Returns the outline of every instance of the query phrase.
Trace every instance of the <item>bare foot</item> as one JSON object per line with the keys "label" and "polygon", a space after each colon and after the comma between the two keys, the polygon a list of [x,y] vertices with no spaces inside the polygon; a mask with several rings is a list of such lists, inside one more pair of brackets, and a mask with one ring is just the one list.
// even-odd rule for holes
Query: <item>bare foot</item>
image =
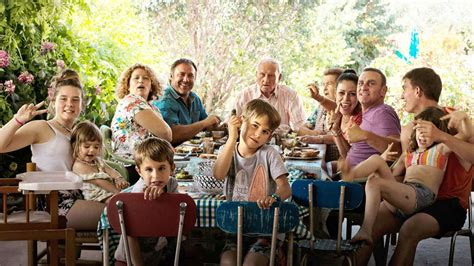
{"label": "bare foot", "polygon": [[364,242],[368,245],[372,245],[373,243],[372,237],[370,232],[369,232],[362,227],[361,227],[359,231],[357,233],[349,242],[351,243]]}

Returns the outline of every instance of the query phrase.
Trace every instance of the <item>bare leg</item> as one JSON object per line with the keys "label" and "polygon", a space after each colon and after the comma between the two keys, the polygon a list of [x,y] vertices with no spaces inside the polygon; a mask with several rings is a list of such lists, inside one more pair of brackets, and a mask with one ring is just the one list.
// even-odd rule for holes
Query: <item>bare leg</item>
{"label": "bare leg", "polygon": [[415,190],[411,186],[399,183],[399,182],[388,180],[376,177],[370,177],[367,182],[365,189],[366,193],[366,206],[364,216],[364,220],[359,232],[355,235],[351,241],[352,242],[364,241],[368,244],[372,244],[372,233],[379,206],[382,198],[395,207],[400,209],[406,213],[410,213],[415,206],[416,200]]}
{"label": "bare leg", "polygon": [[[374,225],[372,233],[372,240],[377,241],[386,234],[391,233],[397,232],[401,225],[401,221],[395,217],[391,211],[387,208],[383,201],[379,207],[379,208]],[[356,265],[367,265],[373,250],[373,245],[363,245],[357,252],[355,257],[357,261]]]}
{"label": "bare leg", "polygon": [[130,253],[133,266],[134,265],[135,265],[139,266],[144,265],[143,259],[141,255],[139,240],[137,238],[133,237],[127,237],[128,239],[130,249]]}
{"label": "bare leg", "polygon": [[104,210],[105,204],[100,202],[83,200],[76,200],[66,216],[67,220],[67,227],[71,227],[77,230],[90,230],[94,231],[97,229],[97,225],[100,219],[101,214]]}
{"label": "bare leg", "polygon": [[369,176],[370,174],[374,173],[378,174],[381,178],[392,180],[394,180],[394,176],[393,176],[390,168],[382,157],[378,155],[373,155],[367,159],[359,164],[351,170],[348,171],[347,165],[341,167],[341,171],[343,172],[343,181],[351,181],[356,178],[360,178]]}
{"label": "bare leg", "polygon": [[245,258],[243,265],[247,266],[254,265],[268,265],[269,261],[269,258],[261,254],[252,252],[246,255]]}
{"label": "bare leg", "polygon": [[399,235],[399,239],[394,253],[390,261],[390,265],[413,265],[417,246],[421,240],[435,236],[439,231],[439,225],[435,218],[428,214],[424,213],[417,213],[404,222],[400,229]]}
{"label": "bare leg", "polygon": [[220,260],[220,265],[225,266],[233,266],[237,264],[236,258],[237,254],[237,251],[235,250],[228,250],[223,253]]}

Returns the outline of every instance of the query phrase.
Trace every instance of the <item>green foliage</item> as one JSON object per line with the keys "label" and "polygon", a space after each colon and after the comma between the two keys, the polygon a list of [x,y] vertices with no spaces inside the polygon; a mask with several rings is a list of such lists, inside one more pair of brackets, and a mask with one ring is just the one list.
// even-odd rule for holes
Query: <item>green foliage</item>
{"label": "green foliage", "polygon": [[[221,115],[227,115],[237,93],[255,81],[255,66],[262,57],[272,57],[282,62],[283,82],[293,88],[301,95],[308,115],[314,104],[306,88],[306,83],[320,81],[324,70],[331,67],[353,68],[358,71],[369,65],[379,68],[387,74],[389,90],[385,101],[394,107],[405,123],[413,118],[403,111],[401,96],[401,77],[410,69],[420,66],[432,66],[440,75],[443,81],[441,104],[459,107],[472,113],[474,109],[472,56],[473,42],[468,8],[446,2],[438,3],[408,4],[378,0],[291,1],[280,3],[273,1],[256,2],[240,1],[146,1],[142,2],[126,0],[8,0],[0,2],[0,49],[9,54],[9,65],[0,69],[0,126],[8,122],[22,104],[47,100],[50,78],[60,70],[56,60],[62,60],[67,68],[75,69],[80,73],[87,97],[87,107],[82,118],[91,120],[97,124],[109,124],[116,106],[114,91],[118,76],[125,68],[137,62],[151,65],[163,81],[167,81],[170,63],[181,57],[189,57],[198,64],[198,72],[195,90],[202,98],[208,111]],[[394,50],[403,48],[398,41],[405,38],[414,27],[420,32],[420,56],[407,63],[394,55]],[[17,154],[4,154],[0,160],[0,172],[14,174],[9,170],[12,162],[19,163]],[[34,76],[34,81],[28,85],[17,78],[26,70]],[[11,80],[16,87],[13,93],[7,92],[5,82]],[[43,43],[53,43],[54,49],[42,52]]]}
{"label": "green foliage", "polygon": [[[112,8],[104,8],[106,3],[102,1],[103,6],[98,6],[94,3],[87,3],[81,0],[66,0],[54,1],[42,0],[30,1],[14,1],[0,2],[0,49],[8,53],[9,57],[9,65],[0,70],[0,126],[9,121],[17,110],[25,103],[36,103],[47,99],[50,80],[62,67],[58,66],[58,59],[64,62],[65,67],[76,70],[80,74],[86,95],[87,106],[82,119],[88,119],[98,124],[109,124],[115,109],[116,102],[114,95],[114,90],[119,72],[135,60],[138,54],[141,59],[149,48],[144,41],[138,41],[139,48],[130,51],[130,45],[136,41],[141,34],[136,28],[144,25],[128,0],[119,2],[129,3],[125,5],[113,3],[108,3]],[[0,171],[5,175],[9,176],[14,173],[8,171],[11,163],[17,161],[16,156],[12,153],[4,155],[0,163]],[[125,19],[115,22],[114,27],[107,27],[107,20],[101,20],[100,12],[107,13],[109,19],[115,15],[111,12],[121,13]],[[19,78],[20,74],[26,71],[34,76],[34,81],[29,84],[23,83]],[[15,86],[14,93],[6,92],[4,83],[11,80]],[[130,30],[123,29],[123,24],[131,25]],[[45,51],[45,43],[51,47]]]}
{"label": "green foliage", "polygon": [[[386,37],[397,30],[393,17],[380,2],[359,1],[355,2],[342,0],[310,2],[312,1],[277,3],[279,2],[253,3],[238,1],[225,3],[190,0],[185,3],[173,2],[150,1],[143,5],[151,16],[150,21],[154,26],[154,38],[159,41],[159,46],[166,54],[161,68],[165,71],[172,61],[184,56],[194,59],[198,66],[198,82],[195,90],[203,99],[208,111],[226,115],[231,107],[236,92],[255,82],[255,68],[258,61],[264,57],[272,57],[280,61],[283,67],[283,82],[297,90],[301,95],[310,96],[304,85],[320,78],[325,69],[336,66],[359,68],[366,65],[379,55],[382,48],[387,45]],[[304,97],[304,104],[308,109],[315,103],[308,97]]]}
{"label": "green foliage", "polygon": [[400,26],[397,25],[395,16],[387,10],[387,4],[380,0],[371,1],[365,0],[357,0],[353,7],[348,3],[345,9],[349,7],[352,12],[356,13],[352,20],[352,25],[343,32],[347,45],[353,49],[352,58],[352,63],[347,66],[360,72],[364,67],[369,66],[372,61],[378,57],[383,49],[392,48],[391,44],[388,37],[392,34],[401,30]]}

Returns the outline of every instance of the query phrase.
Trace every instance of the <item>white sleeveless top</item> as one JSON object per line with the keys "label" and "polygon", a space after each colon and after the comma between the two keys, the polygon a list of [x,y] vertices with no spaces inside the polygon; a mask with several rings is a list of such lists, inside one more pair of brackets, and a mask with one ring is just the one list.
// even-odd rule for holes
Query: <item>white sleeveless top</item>
{"label": "white sleeveless top", "polygon": [[55,132],[55,136],[47,142],[43,143],[33,144],[31,146],[32,156],[31,158],[32,162],[36,163],[37,169],[39,171],[71,171],[73,162],[71,147],[70,142],[70,137],[65,135],[52,126],[51,126],[47,120],[48,126]]}

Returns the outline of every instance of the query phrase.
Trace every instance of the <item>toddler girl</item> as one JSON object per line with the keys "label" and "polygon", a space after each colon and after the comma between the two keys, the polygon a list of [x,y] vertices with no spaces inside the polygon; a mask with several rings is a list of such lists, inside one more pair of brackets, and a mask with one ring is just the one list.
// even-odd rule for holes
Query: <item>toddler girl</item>
{"label": "toddler girl", "polygon": [[122,189],[128,187],[129,183],[121,177],[119,173],[104,163],[100,156],[102,149],[102,136],[100,130],[92,123],[88,121],[83,121],[75,126],[71,136],[71,143],[74,161],[72,171],[82,177],[84,184],[82,190],[85,199],[95,201],[104,202]]}

